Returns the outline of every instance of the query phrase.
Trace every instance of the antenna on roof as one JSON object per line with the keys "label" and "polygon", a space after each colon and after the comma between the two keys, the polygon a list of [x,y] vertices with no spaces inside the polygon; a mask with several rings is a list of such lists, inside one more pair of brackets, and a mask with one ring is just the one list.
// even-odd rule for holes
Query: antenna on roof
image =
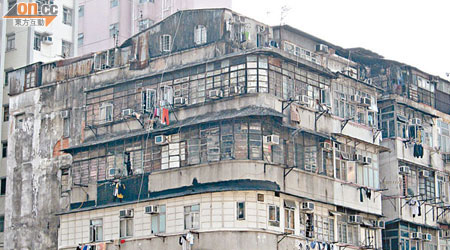
{"label": "antenna on roof", "polygon": [[285,5],[281,7],[280,22],[280,27],[283,23],[284,18],[288,15],[288,12],[292,9],[289,6]]}

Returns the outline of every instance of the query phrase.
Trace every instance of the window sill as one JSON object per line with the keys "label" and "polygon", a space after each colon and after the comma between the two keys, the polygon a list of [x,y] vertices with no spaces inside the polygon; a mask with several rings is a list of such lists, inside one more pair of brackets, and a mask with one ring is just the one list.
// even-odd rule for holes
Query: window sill
{"label": "window sill", "polygon": [[15,51],[18,49],[14,48],[10,48],[12,49],[8,49],[7,48],[6,53]]}

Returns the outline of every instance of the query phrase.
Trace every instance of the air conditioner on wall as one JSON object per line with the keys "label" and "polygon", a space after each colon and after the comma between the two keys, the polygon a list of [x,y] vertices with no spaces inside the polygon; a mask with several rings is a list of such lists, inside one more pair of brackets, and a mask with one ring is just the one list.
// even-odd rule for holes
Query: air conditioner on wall
{"label": "air conditioner on wall", "polygon": [[218,99],[223,97],[223,91],[220,89],[213,89],[215,90],[210,90],[209,93],[209,97],[212,99]]}
{"label": "air conditioner on wall", "polygon": [[264,143],[272,145],[278,145],[280,143],[280,139],[278,135],[267,135],[269,136],[264,136]]}
{"label": "air conditioner on wall", "polygon": [[305,95],[299,95],[298,97],[297,95],[296,101],[297,99],[298,103],[305,105],[309,105],[310,104],[312,99],[309,96]]}
{"label": "air conditioner on wall", "polygon": [[399,168],[399,172],[402,174],[410,174],[411,172],[411,171],[409,167],[410,166],[400,166]]}
{"label": "air conditioner on wall", "polygon": [[313,202],[302,202],[301,205],[301,210],[306,211],[314,211],[315,205]]}
{"label": "air conditioner on wall", "polygon": [[177,106],[184,106],[186,103],[186,98],[182,97],[178,97],[174,98],[174,104]]}
{"label": "air conditioner on wall", "polygon": [[133,114],[133,110],[131,109],[123,109],[122,112],[122,116],[124,117],[128,117],[132,115]]}
{"label": "air conditioner on wall", "polygon": [[316,47],[316,52],[319,52],[328,53],[329,49],[327,45],[323,44],[317,44]]}
{"label": "air conditioner on wall", "polygon": [[385,221],[383,220],[378,220],[376,226],[377,228],[384,229],[385,227]]}
{"label": "air conditioner on wall", "polygon": [[422,240],[422,236],[423,237],[421,232],[415,232],[411,233],[411,239],[416,240]]}
{"label": "air conditioner on wall", "polygon": [[411,125],[421,126],[422,124],[422,123],[421,119],[417,118],[412,118],[411,121]]}
{"label": "air conditioner on wall", "polygon": [[150,206],[146,206],[145,209],[145,213],[148,214],[155,214],[159,213],[159,207],[156,205],[148,205]]}
{"label": "air conditioner on wall", "polygon": [[432,241],[432,235],[429,233],[425,233],[423,234],[422,235],[422,240],[430,242],[428,241]]}
{"label": "air conditioner on wall", "polygon": [[362,222],[362,217],[359,215],[349,215],[348,218],[348,223],[353,224],[361,224]]}
{"label": "air conditioner on wall", "polygon": [[120,217],[123,218],[132,218],[134,215],[134,210],[132,209],[127,209],[123,210],[120,210]]}
{"label": "air conditioner on wall", "polygon": [[157,135],[159,136],[155,136],[155,144],[158,145],[162,145],[167,143],[167,137],[164,135]]}
{"label": "air conditioner on wall", "polygon": [[430,172],[426,170],[421,170],[419,173],[420,177],[425,178],[431,177],[430,176]]}

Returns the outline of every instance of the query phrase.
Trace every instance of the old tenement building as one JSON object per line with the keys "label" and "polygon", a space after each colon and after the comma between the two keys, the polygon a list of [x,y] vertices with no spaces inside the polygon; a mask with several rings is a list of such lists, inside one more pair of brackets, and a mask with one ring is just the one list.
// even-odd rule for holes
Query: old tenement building
{"label": "old tenement building", "polygon": [[368,51],[344,49],[286,25],[272,27],[227,9],[182,10],[130,38],[118,47],[80,57],[48,63],[37,63],[9,72],[11,122],[8,149],[8,175],[6,221],[6,249],[83,249],[87,246],[97,249],[346,249],[445,249],[447,232],[448,177],[444,152],[450,152],[448,105],[439,103],[437,95],[449,96],[448,82],[397,62],[389,61]]}

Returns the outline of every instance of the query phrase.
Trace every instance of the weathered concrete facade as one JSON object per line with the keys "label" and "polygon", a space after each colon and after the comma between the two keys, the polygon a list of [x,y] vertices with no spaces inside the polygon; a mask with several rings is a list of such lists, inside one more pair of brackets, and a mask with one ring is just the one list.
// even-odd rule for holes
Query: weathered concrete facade
{"label": "weathered concrete facade", "polygon": [[[383,212],[395,221],[393,210],[383,211],[385,195],[395,195],[400,191],[381,182],[379,177],[392,176],[390,159],[402,157],[378,129],[380,108],[389,101],[383,90],[370,82],[365,64],[346,59],[343,49],[287,26],[271,27],[225,9],[180,11],[131,38],[118,48],[64,61],[32,65],[9,73],[11,123],[8,150],[8,177],[7,238],[6,249],[33,249],[48,248],[71,249],[86,245],[95,245],[101,249],[131,249],[142,248],[175,249],[180,246],[196,249],[298,249],[307,245],[377,249],[382,247]],[[440,158],[425,151],[423,161]],[[433,243],[439,238],[434,230]],[[219,238],[228,244],[217,244]],[[429,214],[420,218],[436,218]]]}

